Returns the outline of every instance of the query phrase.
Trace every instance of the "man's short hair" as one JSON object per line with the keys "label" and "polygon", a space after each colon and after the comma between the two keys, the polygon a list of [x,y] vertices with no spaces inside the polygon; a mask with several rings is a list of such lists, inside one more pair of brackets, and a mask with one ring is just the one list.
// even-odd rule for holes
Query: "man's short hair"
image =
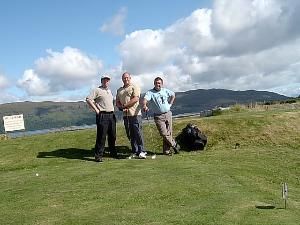
{"label": "man's short hair", "polygon": [[128,73],[127,71],[123,73],[122,76],[122,78],[125,74],[129,74],[127,75],[131,76],[129,72]]}
{"label": "man's short hair", "polygon": [[163,79],[161,77],[157,77],[154,79],[154,83],[159,80],[163,83]]}

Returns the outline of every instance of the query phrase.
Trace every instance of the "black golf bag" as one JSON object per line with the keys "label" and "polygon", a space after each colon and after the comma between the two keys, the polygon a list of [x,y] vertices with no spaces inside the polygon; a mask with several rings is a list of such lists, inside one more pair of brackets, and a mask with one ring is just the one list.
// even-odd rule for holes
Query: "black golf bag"
{"label": "black golf bag", "polygon": [[207,136],[195,125],[190,123],[188,124],[187,124],[185,128],[183,128],[181,133],[175,138],[178,143],[187,150],[203,150],[207,143]]}

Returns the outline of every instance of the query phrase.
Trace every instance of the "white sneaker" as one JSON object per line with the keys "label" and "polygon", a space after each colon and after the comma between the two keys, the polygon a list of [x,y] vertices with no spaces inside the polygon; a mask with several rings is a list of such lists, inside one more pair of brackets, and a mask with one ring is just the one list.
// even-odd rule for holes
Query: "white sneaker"
{"label": "white sneaker", "polygon": [[135,154],[131,154],[128,158],[129,159],[133,159],[139,157]]}
{"label": "white sneaker", "polygon": [[169,150],[165,151],[164,150],[164,155],[171,155],[173,153]]}
{"label": "white sneaker", "polygon": [[139,154],[139,158],[142,159],[146,159],[146,154],[148,153],[144,152],[142,152]]}

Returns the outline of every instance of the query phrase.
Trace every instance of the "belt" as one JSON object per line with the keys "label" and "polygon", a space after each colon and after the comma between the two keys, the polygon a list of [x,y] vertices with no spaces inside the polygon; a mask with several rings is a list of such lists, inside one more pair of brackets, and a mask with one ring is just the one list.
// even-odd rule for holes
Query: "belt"
{"label": "belt", "polygon": [[112,111],[108,111],[110,112],[106,111],[100,111],[100,114],[113,114],[115,112]]}
{"label": "belt", "polygon": [[130,116],[132,115],[128,115],[124,116],[123,114],[123,118],[131,117],[132,118],[137,117],[142,115],[134,115]]}
{"label": "belt", "polygon": [[168,113],[169,111],[165,112],[159,113],[154,113],[154,116],[158,116]]}

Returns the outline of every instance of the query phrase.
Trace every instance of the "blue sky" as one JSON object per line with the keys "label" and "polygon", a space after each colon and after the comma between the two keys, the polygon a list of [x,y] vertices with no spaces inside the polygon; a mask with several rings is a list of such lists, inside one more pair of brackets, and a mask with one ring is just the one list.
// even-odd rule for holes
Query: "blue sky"
{"label": "blue sky", "polygon": [[122,83],[120,78],[123,71],[129,71],[133,77],[133,81],[140,85],[143,92],[152,87],[153,79],[159,75],[165,79],[165,86],[176,91],[182,91],[201,88],[221,88],[235,90],[267,90],[290,96],[300,96],[300,31],[299,27],[300,17],[299,13],[300,5],[297,0],[224,0],[208,1],[186,0],[142,1],[116,0],[112,1],[90,0],[29,0],[25,1],[11,0],[1,0],[0,5],[0,103],[20,101],[73,101],[84,100],[90,89],[98,85],[100,74],[108,73],[112,76],[111,85],[113,93]]}

